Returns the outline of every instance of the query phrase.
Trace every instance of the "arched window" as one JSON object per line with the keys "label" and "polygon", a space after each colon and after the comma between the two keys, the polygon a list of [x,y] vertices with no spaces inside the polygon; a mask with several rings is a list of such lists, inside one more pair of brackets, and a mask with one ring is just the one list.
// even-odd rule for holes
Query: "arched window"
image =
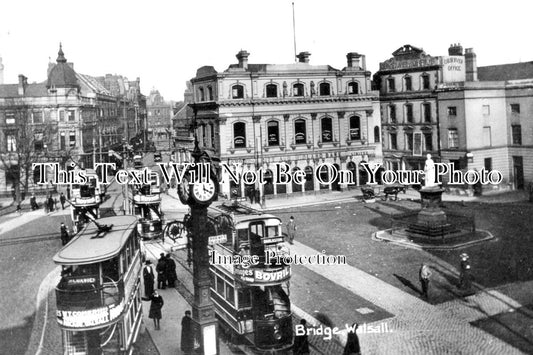
{"label": "arched window", "polygon": [[293,96],[304,96],[304,85],[301,83],[297,83],[293,85]]}
{"label": "arched window", "polygon": [[352,82],[348,83],[348,94],[351,95],[355,95],[359,94],[359,84],[356,82]]}
{"label": "arched window", "polygon": [[374,142],[380,142],[380,130],[379,126],[375,126],[374,129]]}
{"label": "arched window", "polygon": [[321,138],[322,142],[332,142],[333,139],[332,134],[332,119],[329,117],[325,117],[321,119]]}
{"label": "arched window", "polygon": [[272,171],[269,169],[267,169],[263,174],[264,182],[265,180],[264,189],[264,193],[265,195],[269,195],[274,194],[273,175]]}
{"label": "arched window", "polygon": [[[295,181],[297,179],[293,179],[292,182],[292,191],[295,192],[301,192],[302,190],[302,184],[300,184]],[[300,170],[298,167],[294,167],[292,170],[292,175],[295,176],[295,173]]]}
{"label": "arched window", "polygon": [[329,181],[329,170],[327,166],[323,165],[318,172],[320,177],[319,184],[319,188],[322,189],[329,189],[329,184],[324,184],[320,183],[320,181],[327,182]]}
{"label": "arched window", "polygon": [[232,98],[235,99],[240,99],[244,98],[244,89],[242,85],[234,85],[232,88]]}
{"label": "arched window", "polygon": [[237,148],[242,148],[246,147],[246,126],[244,122],[237,122],[233,124],[234,142],[234,147]]}
{"label": "arched window", "polygon": [[412,78],[410,76],[406,76],[404,79],[405,87],[405,91],[412,91]]}
{"label": "arched window", "polygon": [[276,97],[278,96],[277,91],[277,85],[273,84],[269,84],[267,85],[266,86],[266,97],[269,98]]}
{"label": "arched window", "polygon": [[305,174],[305,183],[304,185],[305,191],[313,191],[314,189],[314,178],[313,169],[311,166],[307,166],[304,170]]}
{"label": "arched window", "polygon": [[203,87],[200,87],[198,90],[199,101],[204,101],[205,99],[204,91]]}
{"label": "arched window", "polygon": [[360,140],[361,138],[360,122],[360,118],[357,116],[351,116],[349,124],[350,124],[349,135],[350,140]]}
{"label": "arched window", "polygon": [[306,142],[306,121],[303,119],[296,119],[294,123],[294,138],[295,144],[305,144]]}
{"label": "arched window", "polygon": [[330,86],[330,84],[328,83],[320,83],[319,88],[319,95],[322,96],[327,96],[331,95]]}
{"label": "arched window", "polygon": [[279,133],[279,122],[274,120],[267,122],[267,127],[268,143],[267,141],[268,146],[277,146],[280,144]]}
{"label": "arched window", "polygon": [[207,88],[208,92],[208,96],[209,100],[213,100],[214,98],[213,94],[213,90],[212,86],[208,86]]}
{"label": "arched window", "polygon": [[430,78],[428,74],[424,74],[421,76],[422,84],[422,89],[425,90],[429,90],[430,88]]}
{"label": "arched window", "polygon": [[[353,181],[356,182],[356,168],[357,170],[355,163],[351,161],[347,163],[346,167],[349,172],[351,172]],[[356,184],[348,184],[348,189],[350,189],[355,188]]]}

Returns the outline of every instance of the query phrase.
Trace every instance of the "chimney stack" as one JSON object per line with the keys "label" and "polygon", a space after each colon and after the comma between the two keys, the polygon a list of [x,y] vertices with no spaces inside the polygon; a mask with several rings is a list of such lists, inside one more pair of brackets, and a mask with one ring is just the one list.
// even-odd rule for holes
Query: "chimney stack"
{"label": "chimney stack", "polygon": [[477,62],[476,55],[473,50],[473,48],[469,48],[465,49],[465,57],[466,81],[478,81],[477,70]]}
{"label": "chimney stack", "polygon": [[297,56],[299,62],[302,63],[309,63],[309,58],[311,54],[308,52],[300,52]]}
{"label": "chimney stack", "polygon": [[248,56],[250,55],[246,50],[242,50],[238,52],[236,56],[238,60],[239,63],[238,64],[239,68],[244,68],[242,69],[247,70],[248,66]]}
{"label": "chimney stack", "polygon": [[456,44],[451,44],[448,50],[449,57],[450,56],[462,56],[463,54],[463,47],[458,43]]}
{"label": "chimney stack", "polygon": [[346,55],[347,59],[347,67],[349,68],[353,68],[358,70],[360,67],[360,58],[363,56],[355,52],[351,52]]}
{"label": "chimney stack", "polygon": [[23,75],[22,74],[18,76],[19,80],[18,87],[18,94],[19,96],[23,96],[25,94],[25,90],[27,85],[27,78]]}

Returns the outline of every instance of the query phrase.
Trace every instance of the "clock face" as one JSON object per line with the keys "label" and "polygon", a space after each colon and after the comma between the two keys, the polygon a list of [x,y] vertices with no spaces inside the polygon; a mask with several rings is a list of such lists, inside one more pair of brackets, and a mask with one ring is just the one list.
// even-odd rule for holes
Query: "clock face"
{"label": "clock face", "polygon": [[199,202],[208,202],[212,200],[215,195],[216,191],[215,184],[211,178],[208,182],[200,182],[194,183],[192,190],[193,197]]}

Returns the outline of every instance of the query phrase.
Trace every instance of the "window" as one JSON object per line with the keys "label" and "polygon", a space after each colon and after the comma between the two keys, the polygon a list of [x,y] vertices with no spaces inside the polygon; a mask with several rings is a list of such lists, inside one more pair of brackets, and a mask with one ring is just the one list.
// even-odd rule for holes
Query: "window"
{"label": "window", "polygon": [[33,114],[33,122],[34,124],[43,123],[43,115],[42,111],[34,111]]}
{"label": "window", "polygon": [[65,120],[65,111],[61,110],[59,113],[59,117],[61,122],[64,122]]}
{"label": "window", "polygon": [[66,136],[65,132],[61,132],[60,135],[60,148],[63,152],[66,148]]}
{"label": "window", "polygon": [[412,91],[412,78],[408,76],[404,78],[405,82],[405,91]]}
{"label": "window", "polygon": [[330,84],[328,83],[320,83],[319,86],[319,95],[322,96],[327,96],[331,95],[330,88]]}
{"label": "window", "polygon": [[485,117],[486,116],[490,115],[490,105],[483,105],[482,108],[482,113]]}
{"label": "window", "polygon": [[520,113],[520,104],[512,104],[510,106],[512,114],[513,113]]}
{"label": "window", "polygon": [[521,129],[521,125],[513,125],[511,126],[512,130],[512,144],[517,145],[521,145],[522,143]]}
{"label": "window", "polygon": [[484,146],[492,146],[491,137],[491,127],[483,127],[483,142]]}
{"label": "window", "polygon": [[394,105],[390,105],[389,108],[389,117],[390,123],[396,123],[396,107]]}
{"label": "window", "polygon": [[198,97],[199,101],[203,101],[205,100],[205,96],[203,87],[200,87],[198,90]]}
{"label": "window", "polygon": [[301,83],[297,83],[293,85],[293,96],[304,96],[304,85]]}
{"label": "window", "polygon": [[67,111],[68,115],[68,121],[75,121],[75,111],[73,110],[69,110]]}
{"label": "window", "polygon": [[451,148],[459,148],[458,135],[457,129],[453,128],[449,128],[451,129],[448,129],[448,147]]}
{"label": "window", "polygon": [[424,122],[428,123],[431,122],[431,104],[429,103],[425,103],[421,106],[423,107],[424,121]]}
{"label": "window", "polygon": [[357,82],[351,82],[349,83],[348,84],[348,94],[353,95],[359,94],[359,86]]}
{"label": "window", "polygon": [[390,133],[389,138],[390,136],[390,149],[395,150],[397,149],[397,134],[395,133]]}
{"label": "window", "polygon": [[485,158],[484,161],[484,166],[485,170],[490,171],[492,170],[492,158]]}
{"label": "window", "polygon": [[332,132],[332,119],[329,117],[323,117],[321,121],[321,131],[322,133],[321,138],[322,142],[331,142],[333,141]]}
{"label": "window", "polygon": [[296,144],[305,144],[306,142],[306,121],[302,119],[297,119],[294,124],[295,132],[294,139]]}
{"label": "window", "polygon": [[425,74],[421,76],[422,80],[422,86],[423,90],[429,90],[430,88],[430,76],[426,74]]}
{"label": "window", "polygon": [[457,114],[457,110],[455,106],[451,106],[447,107],[447,112],[448,116],[456,116]]}
{"label": "window", "polygon": [[279,133],[279,122],[277,121],[268,121],[267,126],[268,143],[267,141],[268,146],[277,146],[280,144]]}
{"label": "window", "polygon": [[413,133],[406,133],[406,150],[407,150],[411,152],[413,151]]}
{"label": "window", "polygon": [[407,104],[406,106],[405,104],[406,122],[411,123],[413,122],[413,108],[412,104]]}
{"label": "window", "polygon": [[232,88],[232,98],[235,99],[240,99],[244,98],[244,89],[242,85],[234,85]]}
{"label": "window", "polygon": [[16,144],[16,139],[15,135],[12,135],[10,134],[6,136],[7,147],[7,151],[10,152],[15,152],[17,151]]}
{"label": "window", "polygon": [[432,151],[433,151],[433,144],[432,137],[432,133],[424,133],[425,146],[425,150],[429,152]]}
{"label": "window", "polygon": [[374,142],[380,142],[380,130],[379,126],[375,126],[374,129]]}
{"label": "window", "polygon": [[273,84],[268,84],[266,87],[266,97],[269,98],[276,97],[278,96],[277,91],[277,85]]}
{"label": "window", "polygon": [[349,124],[350,124],[349,135],[350,140],[360,140],[361,138],[360,122],[360,118],[357,116],[351,116]]}
{"label": "window", "polygon": [[44,149],[44,145],[43,138],[44,138],[43,133],[35,133],[34,136],[34,149],[35,151],[39,151]]}
{"label": "window", "polygon": [[396,91],[395,88],[395,82],[394,78],[390,78],[388,79],[387,80],[388,91],[390,92],[394,92]]}
{"label": "window", "polygon": [[208,92],[208,96],[209,100],[213,100],[214,99],[213,90],[212,86],[208,86],[207,88]]}
{"label": "window", "polygon": [[75,131],[71,131],[70,133],[69,131],[69,147],[75,147],[76,145],[76,133]]}
{"label": "window", "polygon": [[5,114],[5,123],[9,125],[10,124],[15,124],[15,112],[9,111],[8,110]]}

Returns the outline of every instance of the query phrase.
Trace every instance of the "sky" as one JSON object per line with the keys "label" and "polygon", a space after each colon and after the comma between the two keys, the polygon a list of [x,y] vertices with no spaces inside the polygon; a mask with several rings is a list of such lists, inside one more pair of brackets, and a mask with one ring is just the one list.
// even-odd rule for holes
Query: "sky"
{"label": "sky", "polygon": [[6,0],[0,8],[0,53],[4,67],[4,83],[17,83],[19,74],[24,74],[30,82],[44,82],[49,59],[55,62],[60,41],[68,61],[73,63],[77,72],[94,76],[113,74],[126,76],[130,81],[140,77],[142,94],[148,95],[154,87],[168,100],[181,101],[188,80],[194,77],[199,66],[210,65],[220,72],[237,61],[235,56],[242,48],[250,52],[249,63],[285,64],[294,62],[293,21],[292,3],[294,2],[297,52],[306,51],[311,53],[310,64],[327,65],[340,69],[346,66],[346,54],[351,51],[366,55],[367,69],[374,73],[381,62],[390,58],[393,51],[406,44],[423,48],[427,54],[435,56],[446,55],[450,44],[459,43],[465,48],[474,48],[479,66],[533,61],[533,48],[530,41],[533,2],[513,0],[500,1],[454,0],[443,1],[421,0],[379,0],[155,0],[145,1],[101,0],[79,1],[47,0]]}

